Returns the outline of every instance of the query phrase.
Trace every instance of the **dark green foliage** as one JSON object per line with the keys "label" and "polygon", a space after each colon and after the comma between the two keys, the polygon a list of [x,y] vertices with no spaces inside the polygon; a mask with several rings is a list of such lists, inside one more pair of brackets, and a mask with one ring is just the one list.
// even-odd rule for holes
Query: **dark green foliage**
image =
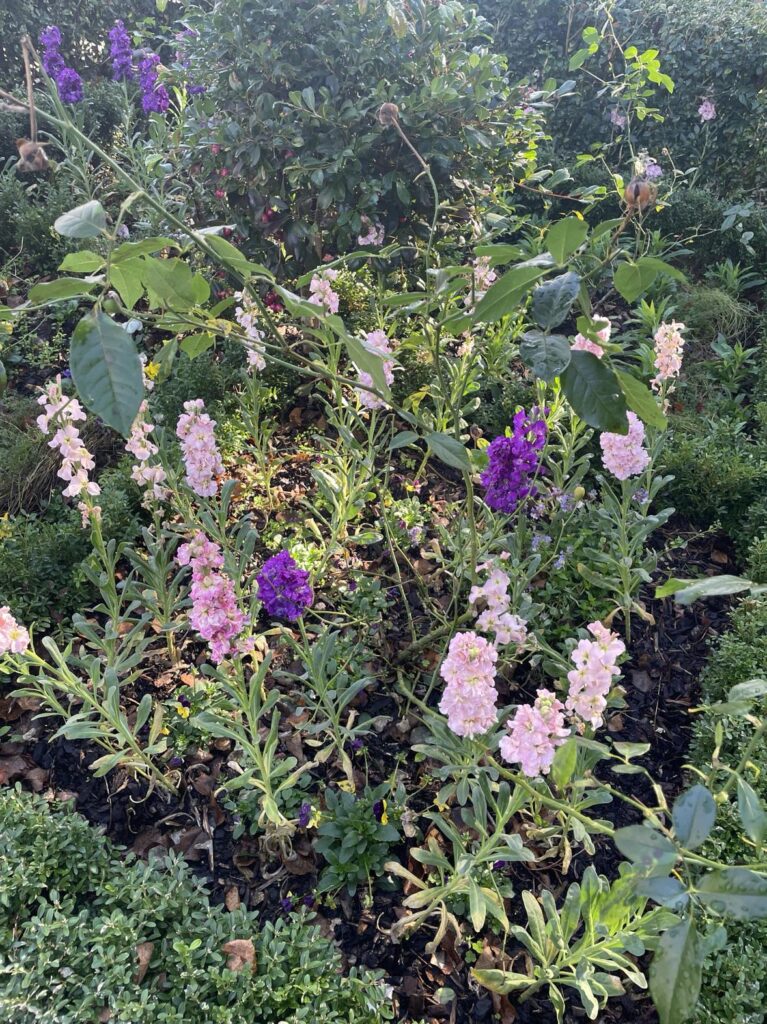
{"label": "dark green foliage", "polygon": [[[404,7],[379,0],[320,5],[311,0],[295,0],[287,17],[285,5],[271,0],[225,0],[212,10],[187,8],[189,20],[201,33],[193,49],[191,74],[210,88],[191,114],[185,134],[212,188],[224,187],[251,234],[263,232],[267,244],[278,230],[289,252],[315,264],[320,253],[353,247],[363,229],[361,213],[384,223],[389,235],[399,231],[401,218],[409,234],[421,217],[430,216],[434,197],[418,163],[393,127],[381,126],[376,117],[382,102],[397,104],[403,126],[438,179],[443,199],[456,190],[451,181],[460,175],[463,193],[488,181],[503,152],[519,152],[530,133],[526,118],[508,105],[503,61],[490,52],[489,27],[459,0],[433,4],[419,0]],[[219,122],[211,126],[209,118],[217,110]],[[506,124],[512,125],[508,139],[503,136]]]}
{"label": "dark green foliage", "polygon": [[719,521],[732,536],[738,534],[750,506],[764,491],[767,480],[767,452],[743,430],[743,424],[724,419],[711,421],[700,414],[675,416],[672,420],[669,442],[663,454],[663,471],[673,474],[674,478],[666,492],[670,503],[683,516],[699,526],[706,527]]}
{"label": "dark green foliage", "polygon": [[18,275],[34,276],[53,273],[66,253],[73,247],[71,241],[55,234],[51,229],[55,218],[72,206],[72,191],[70,182],[52,172],[46,177],[30,176],[29,180],[19,178],[12,167],[0,175],[0,264],[14,256],[14,267]]}
{"label": "dark green foliage", "polygon": [[[265,1024],[352,1024],[374,1024],[390,1018],[385,992],[376,975],[354,968],[342,979],[340,953],[299,915],[260,926],[254,913],[241,907],[231,913],[211,906],[206,893],[183,862],[170,856],[166,864],[137,862],[129,853],[125,858],[81,818],[56,806],[51,809],[39,798],[7,790],[0,797],[0,1004],[6,1024],[81,1024],[95,1020],[108,1007],[112,1024],[152,1021],[158,1024],[229,1024],[250,1020]],[[232,939],[253,941],[256,970],[229,971],[222,946]],[[136,982],[137,944],[152,942],[153,946],[146,974],[142,982]]]}
{"label": "dark green foliage", "polygon": [[359,886],[371,883],[372,879],[383,872],[384,863],[389,859],[391,846],[401,839],[398,829],[388,821],[386,797],[391,788],[385,783],[373,790],[367,787],[360,796],[340,790],[328,789],[325,796],[327,819],[320,825],[315,850],[323,855],[327,863],[320,876],[319,891],[335,891],[344,887],[349,894],[353,894]]}

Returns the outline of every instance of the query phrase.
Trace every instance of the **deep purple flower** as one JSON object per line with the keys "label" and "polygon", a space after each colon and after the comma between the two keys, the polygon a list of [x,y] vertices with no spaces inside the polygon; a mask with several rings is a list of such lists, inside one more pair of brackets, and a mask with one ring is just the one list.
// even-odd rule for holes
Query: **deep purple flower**
{"label": "deep purple flower", "polygon": [[280,900],[281,909],[286,913],[290,913],[293,909],[293,901],[289,898],[284,898]]}
{"label": "deep purple flower", "polygon": [[303,802],[299,810],[298,819],[298,827],[303,829],[307,827],[311,818],[312,812],[312,805],[307,802]]}
{"label": "deep purple flower", "polygon": [[188,708],[191,706],[191,702],[189,698],[185,695],[181,695],[178,699],[178,703],[183,707]]}
{"label": "deep purple flower", "polygon": [[207,91],[206,86],[202,85],[197,85],[187,84],[187,93],[190,95],[198,95],[203,94]]}
{"label": "deep purple flower", "polygon": [[353,752],[359,752],[363,747],[363,740],[358,737],[354,737],[350,743],[350,747]]}
{"label": "deep purple flower", "polygon": [[309,582],[309,573],[299,568],[287,550],[283,550],[266,561],[257,577],[258,587],[258,596],[270,616],[284,618],[290,621],[296,621],[313,602],[314,594]]}
{"label": "deep purple flower", "polygon": [[113,70],[113,80],[117,81],[124,80],[132,80],[134,76],[132,65],[132,49],[130,37],[122,20],[118,20],[108,34],[110,45],[110,54]]}
{"label": "deep purple flower", "polygon": [[158,74],[157,68],[160,62],[159,55],[150,53],[141,60],[138,65],[140,86],[142,91],[142,105],[144,112],[148,113],[152,112],[163,113],[167,110],[170,102],[169,95],[164,85],[157,84]]}
{"label": "deep purple flower", "polygon": [[183,758],[177,755],[175,755],[170,758],[168,763],[170,768],[180,768],[183,764]]}
{"label": "deep purple flower", "polygon": [[316,900],[313,894],[306,894],[303,898],[302,902],[306,907],[310,909],[314,907]]}
{"label": "deep purple flower", "polygon": [[74,104],[82,101],[84,93],[82,80],[79,74],[72,68],[64,67],[58,74],[56,80],[59,96],[63,103]]}
{"label": "deep purple flower", "polygon": [[378,823],[382,822],[386,809],[386,804],[384,800],[378,800],[373,803],[372,812],[375,819]]}
{"label": "deep purple flower", "polygon": [[543,448],[546,438],[546,425],[544,419],[530,419],[524,409],[514,415],[512,436],[501,436],[494,439],[487,448],[489,462],[481,477],[481,483],[486,489],[485,501],[492,509],[511,514],[525,497],[537,494],[537,490],[529,478],[540,469],[540,459],[537,453]]}
{"label": "deep purple flower", "polygon": [[48,26],[39,34],[39,41],[43,49],[41,60],[44,70],[50,77],[55,79],[65,68],[65,63],[60,52],[62,40],[60,29],[56,26]]}

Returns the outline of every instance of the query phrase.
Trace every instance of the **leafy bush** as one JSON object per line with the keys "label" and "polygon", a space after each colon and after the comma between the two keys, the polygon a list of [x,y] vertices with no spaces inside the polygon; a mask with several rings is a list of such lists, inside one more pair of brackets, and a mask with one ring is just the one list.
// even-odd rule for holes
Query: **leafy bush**
{"label": "leafy bush", "polygon": [[433,5],[419,0],[408,9],[378,0],[337,5],[295,0],[288,15],[283,4],[267,0],[224,0],[212,9],[187,7],[187,17],[200,36],[189,44],[192,78],[209,83],[208,93],[190,109],[185,132],[196,167],[209,176],[211,190],[222,189],[252,232],[283,239],[289,251],[315,263],[323,251],[348,248],[364,230],[362,215],[383,223],[389,235],[397,232],[403,219],[410,233],[414,216],[433,212],[432,192],[416,160],[394,128],[379,125],[376,114],[384,101],[398,105],[404,128],[436,176],[443,193],[456,193],[455,178],[460,177],[464,194],[490,181],[503,153],[519,153],[537,121],[510,107],[502,60],[488,51],[489,26],[458,0]]}
{"label": "leafy bush", "polygon": [[22,268],[30,277],[54,272],[64,256],[72,247],[69,241],[52,232],[51,226],[55,218],[72,206],[72,195],[70,182],[53,177],[26,182],[17,177],[14,168],[10,167],[0,175],[0,262],[15,257],[17,271]]}
{"label": "leafy bush", "polygon": [[[113,1024],[150,1020],[163,1024],[215,1024],[250,1019],[267,1024],[309,1022],[327,1024],[357,1021],[373,1024],[390,1018],[385,991],[374,974],[353,968],[340,980],[341,956],[319,930],[299,915],[258,926],[256,915],[242,906],[230,913],[210,905],[205,890],[182,861],[170,857],[163,867],[156,860],[146,865],[120,853],[78,816],[17,791],[5,791],[0,797],[0,1003],[10,1024],[31,1024],[32,1020],[71,1024],[97,1019],[107,1009]],[[234,963],[234,953],[221,947],[236,939],[246,962]],[[137,980],[140,950],[148,960],[142,980]]]}

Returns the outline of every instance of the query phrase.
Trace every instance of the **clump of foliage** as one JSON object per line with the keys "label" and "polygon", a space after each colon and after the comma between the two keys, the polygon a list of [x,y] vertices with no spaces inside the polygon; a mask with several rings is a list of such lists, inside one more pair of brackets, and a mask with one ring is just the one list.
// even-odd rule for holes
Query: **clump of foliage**
{"label": "clump of foliage", "polygon": [[107,1013],[116,1024],[147,1018],[166,1024],[223,1024],[235,1014],[272,1024],[285,1021],[336,1024],[361,1020],[371,1024],[390,1019],[387,995],[376,974],[352,968],[341,983],[339,951],[301,914],[262,924],[254,913],[241,906],[231,912],[211,906],[206,892],[183,862],[170,857],[166,863],[143,863],[115,848],[78,815],[34,797],[6,789],[0,796],[0,1001],[8,1019],[21,1024],[53,1015],[60,1024],[70,1024]]}

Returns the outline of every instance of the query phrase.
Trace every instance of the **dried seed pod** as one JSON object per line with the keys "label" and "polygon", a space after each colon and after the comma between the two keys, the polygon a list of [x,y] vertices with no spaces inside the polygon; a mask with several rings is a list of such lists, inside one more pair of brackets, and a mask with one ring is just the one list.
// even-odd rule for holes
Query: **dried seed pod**
{"label": "dried seed pod", "polygon": [[387,126],[393,125],[398,121],[399,113],[399,109],[397,105],[393,103],[387,102],[381,105],[377,114],[377,118],[380,124]]}
{"label": "dried seed pod", "polygon": [[47,167],[49,162],[42,145],[38,143],[25,138],[14,140],[19,153],[19,159],[17,165],[17,169],[23,173],[30,173],[44,171]]}
{"label": "dried seed pod", "polygon": [[627,185],[624,192],[624,198],[629,209],[635,211],[643,211],[653,202],[657,193],[655,188],[646,181],[638,178],[633,178]]}

